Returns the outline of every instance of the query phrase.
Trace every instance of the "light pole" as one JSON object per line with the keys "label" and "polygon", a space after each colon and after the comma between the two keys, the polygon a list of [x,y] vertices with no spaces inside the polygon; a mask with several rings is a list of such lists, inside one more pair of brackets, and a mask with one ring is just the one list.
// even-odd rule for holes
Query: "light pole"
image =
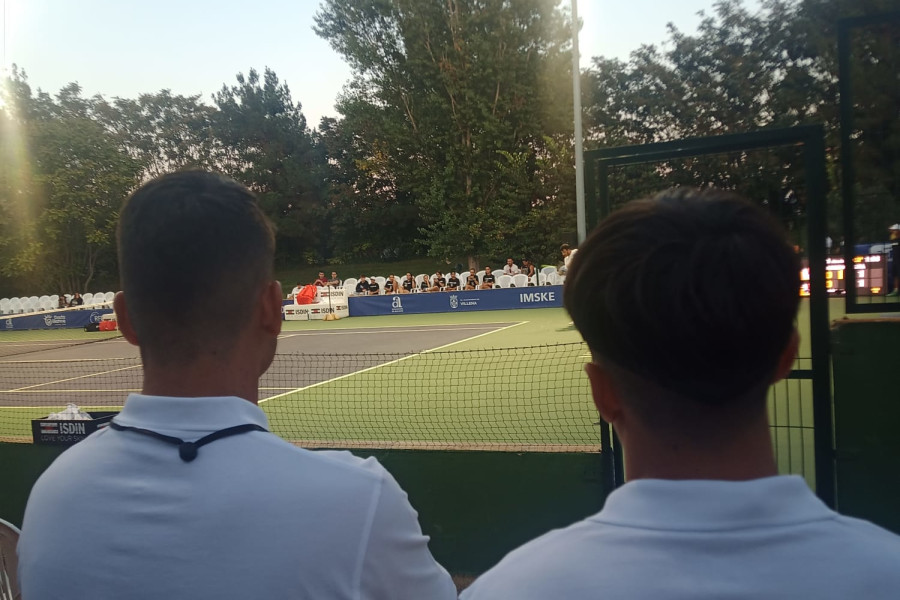
{"label": "light pole", "polygon": [[579,28],[577,6],[577,0],[571,0],[572,12],[572,34],[573,48],[572,53],[573,67],[573,97],[576,189],[576,204],[577,236],[579,245],[583,242],[586,236],[586,224],[584,182],[583,139],[582,130],[582,115],[580,77],[580,57],[578,37]]}

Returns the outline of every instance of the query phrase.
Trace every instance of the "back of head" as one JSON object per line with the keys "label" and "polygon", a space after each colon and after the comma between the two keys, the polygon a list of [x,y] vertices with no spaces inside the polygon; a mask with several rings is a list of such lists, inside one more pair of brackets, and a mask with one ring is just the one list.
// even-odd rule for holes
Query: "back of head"
{"label": "back of head", "polygon": [[131,320],[145,359],[165,363],[190,361],[209,349],[227,350],[248,321],[265,283],[272,279],[274,248],[274,230],[258,206],[255,196],[246,187],[224,176],[200,171],[187,171],[164,175],[145,184],[128,199],[122,209],[117,232],[121,282]]}
{"label": "back of head", "polygon": [[[679,188],[664,192],[654,198],[632,202],[603,221],[578,248],[565,283],[564,303],[596,360],[610,365],[633,395],[693,403],[705,408],[724,407],[749,400],[759,408],[780,356],[791,338],[799,299],[799,263],[778,223],[760,208],[722,190],[699,191]],[[642,408],[659,413],[654,400]]]}

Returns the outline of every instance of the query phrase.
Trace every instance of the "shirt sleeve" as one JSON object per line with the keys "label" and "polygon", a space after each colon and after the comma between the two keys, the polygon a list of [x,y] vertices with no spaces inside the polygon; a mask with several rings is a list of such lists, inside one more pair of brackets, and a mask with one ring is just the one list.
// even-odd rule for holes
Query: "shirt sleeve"
{"label": "shirt sleeve", "polygon": [[360,581],[360,599],[409,599],[452,600],[457,597],[456,588],[449,574],[434,560],[427,545],[429,538],[421,532],[416,511],[411,507],[407,496],[390,474],[384,470],[379,498],[375,507],[369,539],[363,560]]}

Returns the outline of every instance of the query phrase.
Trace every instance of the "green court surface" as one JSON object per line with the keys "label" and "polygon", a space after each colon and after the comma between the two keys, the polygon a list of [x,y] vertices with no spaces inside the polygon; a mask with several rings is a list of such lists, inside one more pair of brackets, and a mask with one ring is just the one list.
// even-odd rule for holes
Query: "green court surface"
{"label": "green court surface", "polygon": [[[595,451],[599,448],[599,432],[582,365],[591,358],[563,309],[521,310],[346,318],[338,321],[285,322],[275,362],[260,382],[260,404],[269,417],[272,430],[291,441],[314,447],[343,447]],[[120,338],[70,331],[0,332],[0,439],[30,442],[30,422],[73,402],[89,410],[116,410],[128,392],[140,390],[141,373],[136,350]],[[773,386],[768,400],[777,459],[783,472],[812,473],[812,393],[809,379],[792,379]],[[809,369],[808,301],[803,301],[797,321],[802,340],[797,369]],[[21,355],[5,355],[4,344],[30,344],[37,345]],[[843,300],[830,299],[831,319],[843,317]],[[66,346],[90,334],[96,343]],[[66,361],[74,356],[85,360]]]}

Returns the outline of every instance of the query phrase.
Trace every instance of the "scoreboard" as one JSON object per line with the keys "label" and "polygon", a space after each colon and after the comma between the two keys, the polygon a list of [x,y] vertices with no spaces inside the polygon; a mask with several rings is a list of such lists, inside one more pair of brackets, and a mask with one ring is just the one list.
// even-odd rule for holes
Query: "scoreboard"
{"label": "scoreboard", "polygon": [[[883,296],[886,292],[887,254],[869,254],[862,256],[855,256],[852,260],[856,278],[856,296]],[[845,275],[846,265],[843,257],[827,257],[826,262],[826,287],[828,294],[841,295],[846,294],[846,284]],[[800,296],[809,296],[809,273],[808,260],[804,258],[801,273],[801,283]]]}

